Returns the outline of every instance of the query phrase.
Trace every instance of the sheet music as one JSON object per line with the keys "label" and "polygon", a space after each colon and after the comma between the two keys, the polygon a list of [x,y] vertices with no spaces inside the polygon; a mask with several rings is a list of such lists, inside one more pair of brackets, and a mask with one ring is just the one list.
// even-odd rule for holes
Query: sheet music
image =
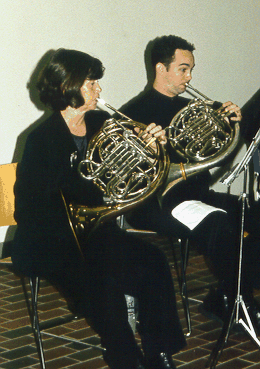
{"label": "sheet music", "polygon": [[185,225],[191,230],[193,230],[202,220],[206,218],[208,214],[209,214],[216,211],[220,211],[226,213],[226,211],[225,210],[208,205],[200,201],[195,200],[191,200],[189,201],[185,201],[180,204],[173,209],[172,212],[172,216]]}

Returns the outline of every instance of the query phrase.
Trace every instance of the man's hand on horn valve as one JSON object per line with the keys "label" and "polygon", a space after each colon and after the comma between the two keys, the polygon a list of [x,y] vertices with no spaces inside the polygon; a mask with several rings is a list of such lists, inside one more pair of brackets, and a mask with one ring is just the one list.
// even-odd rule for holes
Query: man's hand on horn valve
{"label": "man's hand on horn valve", "polygon": [[156,125],[155,123],[152,123],[148,125],[144,131],[141,131],[138,126],[135,129],[136,133],[138,133],[138,136],[142,138],[147,144],[156,151],[157,147],[155,141],[157,141],[164,145],[167,143],[166,132],[162,128],[160,125]]}
{"label": "man's hand on horn valve", "polygon": [[240,122],[242,118],[242,116],[240,108],[235,104],[230,101],[226,102],[221,106],[225,109],[226,114],[227,113],[232,114],[230,118],[229,119],[233,121],[236,121]]}

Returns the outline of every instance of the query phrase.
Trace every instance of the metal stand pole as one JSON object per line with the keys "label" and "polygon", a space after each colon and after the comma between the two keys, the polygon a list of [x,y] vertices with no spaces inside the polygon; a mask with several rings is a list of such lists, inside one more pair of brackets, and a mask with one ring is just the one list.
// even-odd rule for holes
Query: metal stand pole
{"label": "metal stand pole", "polygon": [[242,199],[241,222],[240,242],[239,253],[238,275],[237,286],[237,295],[235,300],[233,309],[228,319],[224,322],[221,334],[214,348],[213,349],[206,366],[212,369],[216,367],[218,360],[221,355],[223,350],[226,345],[231,329],[234,324],[242,326],[243,328],[260,348],[260,342],[257,337],[250,317],[247,310],[241,291],[242,272],[243,250],[244,235],[245,213],[247,198],[247,180],[248,164],[246,164],[244,168],[244,177]]}

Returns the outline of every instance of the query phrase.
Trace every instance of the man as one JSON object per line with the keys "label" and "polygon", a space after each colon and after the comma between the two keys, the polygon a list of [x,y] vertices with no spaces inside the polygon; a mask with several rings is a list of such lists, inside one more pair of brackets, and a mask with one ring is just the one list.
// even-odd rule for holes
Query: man
{"label": "man", "polygon": [[[163,200],[160,208],[155,198],[147,204],[133,213],[128,218],[129,223],[136,227],[152,229],[163,234],[178,237],[188,237],[198,244],[198,250],[210,259],[214,273],[218,279],[219,283],[217,290],[211,290],[203,304],[203,312],[209,316],[224,319],[228,311],[227,299],[231,308],[233,307],[236,276],[237,259],[236,250],[239,234],[239,205],[237,197],[213,192],[209,190],[210,176],[209,170],[182,181]],[[154,73],[152,86],[147,88],[139,95],[126,104],[119,110],[132,119],[147,124],[153,122],[164,129],[169,126],[175,114],[188,105],[189,99],[178,96],[186,90],[186,85],[192,80],[192,72],[195,65],[193,52],[195,49],[193,45],[179,37],[170,35],[157,38],[148,44],[146,52],[150,51],[150,59]],[[210,205],[227,210],[227,214],[216,212],[209,216],[192,231],[171,216],[171,210],[184,200],[199,200]],[[238,106],[229,101],[223,104],[224,110],[234,114],[230,119],[234,122],[241,120],[241,112]],[[253,304],[251,282],[246,277],[242,288],[246,295],[247,305],[249,310]],[[169,152],[172,162],[180,161],[169,145]],[[255,324],[260,326],[258,315],[255,313],[254,320]]]}

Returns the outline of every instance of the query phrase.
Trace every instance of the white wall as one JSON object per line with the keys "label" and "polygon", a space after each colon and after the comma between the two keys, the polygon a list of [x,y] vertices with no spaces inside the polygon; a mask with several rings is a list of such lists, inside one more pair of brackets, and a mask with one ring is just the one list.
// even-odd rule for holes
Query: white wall
{"label": "white wall", "polygon": [[101,82],[103,89],[101,97],[113,106],[118,107],[142,90],[146,83],[146,76],[144,64],[144,50],[149,40],[164,34],[175,34],[187,39],[196,45],[195,57],[196,61],[192,84],[211,98],[221,101],[231,100],[241,106],[258,90],[260,70],[259,43],[260,0],[188,0],[184,1],[164,0],[112,0],[108,1],[94,0],[47,0],[43,1],[31,0],[1,0],[0,6],[1,18],[0,29],[1,33],[0,85],[1,107],[0,164],[11,163],[18,135],[30,125],[42,116],[43,112],[38,110],[30,100],[26,85],[35,67],[40,59],[48,50],[63,47],[85,51],[101,59],[107,70]]}

